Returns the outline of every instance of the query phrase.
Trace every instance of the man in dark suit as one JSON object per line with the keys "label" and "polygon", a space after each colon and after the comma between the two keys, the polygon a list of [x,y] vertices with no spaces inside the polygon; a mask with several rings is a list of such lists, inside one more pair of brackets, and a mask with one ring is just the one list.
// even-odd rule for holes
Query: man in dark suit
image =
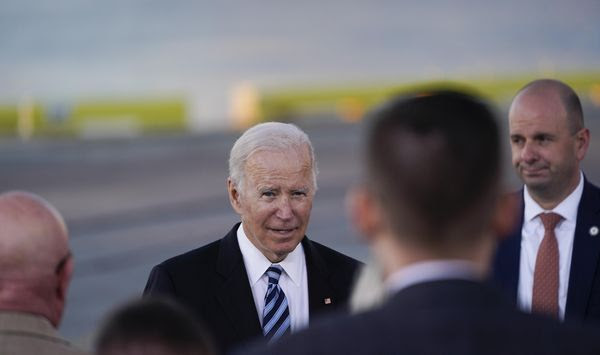
{"label": "man in dark suit", "polygon": [[390,295],[381,307],[355,315],[329,319],[276,343],[272,347],[258,349],[257,353],[284,354],[571,354],[579,353],[596,354],[600,351],[600,343],[587,330],[567,329],[557,322],[522,313],[513,307],[483,281],[492,259],[495,243],[494,231],[506,229],[511,221],[511,200],[500,199],[500,153],[499,132],[495,118],[486,105],[471,96],[451,90],[414,95],[395,101],[376,113],[367,137],[365,183],[351,194],[352,218],[366,238],[383,271],[386,287]]}
{"label": "man in dark suit", "polygon": [[236,224],[224,238],[161,263],[152,269],[143,294],[165,294],[173,297],[195,311],[212,332],[219,347],[224,351],[263,334],[265,340],[272,341],[287,333],[296,331],[304,327],[319,313],[343,306],[347,301],[359,263],[355,260],[308,239],[305,234],[316,189],[316,168],[313,148],[306,134],[292,124],[271,122],[257,125],[249,129],[236,141],[230,153],[229,165],[228,192],[231,205],[241,217],[241,223]]}
{"label": "man in dark suit", "polygon": [[[568,322],[600,324],[600,190],[586,179],[580,169],[580,162],[585,156],[590,140],[589,130],[584,127],[582,108],[576,93],[564,83],[554,80],[536,80],[519,91],[512,103],[509,114],[509,125],[513,164],[519,177],[525,183],[525,188],[518,192],[517,197],[520,201],[520,222],[499,247],[494,266],[494,277],[512,299],[524,310],[544,313]],[[551,232],[543,225],[542,216],[546,214],[555,215],[558,221]],[[544,284],[549,278],[551,285]],[[553,265],[547,274],[548,265]],[[548,292],[538,292],[544,288]]]}

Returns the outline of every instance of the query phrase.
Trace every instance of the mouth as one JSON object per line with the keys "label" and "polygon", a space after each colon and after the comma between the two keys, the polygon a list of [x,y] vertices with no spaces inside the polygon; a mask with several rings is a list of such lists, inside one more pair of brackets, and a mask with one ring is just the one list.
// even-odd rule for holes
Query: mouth
{"label": "mouth", "polygon": [[286,236],[291,234],[298,229],[295,227],[293,228],[269,228],[270,231],[274,233],[282,236]]}
{"label": "mouth", "polygon": [[548,170],[546,167],[534,167],[536,168],[528,167],[521,167],[521,173],[526,176],[536,176],[540,175],[544,173]]}

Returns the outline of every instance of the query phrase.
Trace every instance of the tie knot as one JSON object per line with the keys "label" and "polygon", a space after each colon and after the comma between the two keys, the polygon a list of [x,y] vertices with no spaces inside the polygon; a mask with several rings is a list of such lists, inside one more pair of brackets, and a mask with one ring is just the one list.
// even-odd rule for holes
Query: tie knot
{"label": "tie knot", "polygon": [[282,268],[280,265],[274,264],[267,269],[266,273],[268,277],[268,280],[269,284],[278,284],[278,282],[282,272]]}
{"label": "tie knot", "polygon": [[554,213],[550,212],[552,213],[542,213],[541,212],[540,217],[544,226],[545,230],[551,230],[553,231],[560,220],[562,220],[562,216],[558,214]]}

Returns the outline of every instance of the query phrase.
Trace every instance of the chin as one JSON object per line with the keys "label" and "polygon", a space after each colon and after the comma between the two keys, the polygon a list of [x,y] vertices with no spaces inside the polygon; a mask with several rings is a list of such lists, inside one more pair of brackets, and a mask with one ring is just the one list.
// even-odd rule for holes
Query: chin
{"label": "chin", "polygon": [[523,179],[524,183],[528,186],[529,189],[534,190],[540,191],[545,190],[550,186],[550,182],[545,179],[533,179],[529,178],[531,179]]}
{"label": "chin", "polygon": [[549,176],[543,175],[534,175],[520,174],[520,176],[521,180],[529,185],[530,184],[534,185],[535,184],[539,185],[540,184],[546,184],[549,182],[550,178]]}
{"label": "chin", "polygon": [[280,244],[278,248],[275,248],[277,254],[280,255],[286,255],[290,253],[295,250],[295,249],[300,242],[290,241],[281,245]]}

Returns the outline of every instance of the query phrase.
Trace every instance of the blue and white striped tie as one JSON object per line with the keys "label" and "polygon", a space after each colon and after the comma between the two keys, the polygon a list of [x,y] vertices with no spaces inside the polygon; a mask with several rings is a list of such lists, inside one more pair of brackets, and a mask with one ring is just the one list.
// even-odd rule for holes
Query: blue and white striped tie
{"label": "blue and white striped tie", "polygon": [[282,272],[281,265],[272,264],[266,271],[268,278],[268,287],[265,296],[265,306],[263,312],[263,333],[266,339],[270,343],[277,339],[283,335],[290,332],[290,317],[287,299],[283,291],[278,283]]}

